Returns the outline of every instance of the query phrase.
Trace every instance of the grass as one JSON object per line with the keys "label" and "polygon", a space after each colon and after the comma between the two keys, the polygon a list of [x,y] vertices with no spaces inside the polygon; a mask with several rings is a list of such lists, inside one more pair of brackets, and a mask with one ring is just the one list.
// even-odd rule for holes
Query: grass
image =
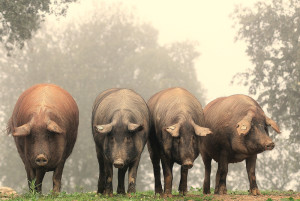
{"label": "grass", "polygon": [[[173,198],[163,198],[158,195],[155,195],[153,191],[149,191],[139,192],[128,195],[121,195],[115,194],[111,197],[98,194],[94,192],[78,192],[70,194],[65,192],[62,192],[58,194],[49,193],[47,194],[40,194],[35,191],[32,191],[21,195],[15,196],[5,197],[9,200],[28,201],[46,200],[44,201],[53,200],[58,201],[62,200],[71,201],[75,200],[79,201],[94,200],[107,200],[111,201],[126,200],[160,200],[218,200],[221,198],[215,199],[213,194],[208,195],[204,195],[201,188],[191,188],[189,192],[186,196],[178,195],[180,194],[176,191],[173,192]],[[294,200],[300,201],[300,199],[292,198],[296,196],[299,197],[300,193],[295,192],[291,191],[261,191],[262,195],[279,196],[288,196],[285,198],[280,198],[281,201],[296,201]],[[236,196],[237,195],[243,196],[248,195],[248,191],[228,191],[228,195]],[[272,198],[266,198],[267,201],[272,201]],[[234,200],[239,200],[235,198],[231,198]],[[211,189],[212,194],[214,189]]]}

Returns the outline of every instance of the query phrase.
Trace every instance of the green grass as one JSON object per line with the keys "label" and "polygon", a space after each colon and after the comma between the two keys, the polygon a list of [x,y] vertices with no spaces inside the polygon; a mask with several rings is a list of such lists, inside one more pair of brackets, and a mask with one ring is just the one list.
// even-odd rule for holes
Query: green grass
{"label": "green grass", "polygon": [[[262,190],[260,191],[262,195],[279,195],[290,196],[294,195],[299,194],[299,192],[291,191],[293,190],[287,191],[271,190]],[[227,194],[238,195],[247,195],[250,193],[247,191],[241,190],[237,190],[231,191],[233,190],[229,190],[228,189]],[[202,194],[202,188],[195,188],[191,187],[190,191],[194,192],[198,192]],[[212,195],[214,193],[214,189],[212,188],[211,187],[211,191]]]}
{"label": "green grass", "polygon": [[[6,197],[10,200],[29,201],[46,200],[44,201],[51,200],[59,201],[62,200],[71,201],[75,200],[79,201],[94,200],[116,200],[114,201],[123,200],[140,200],[138,201],[145,200],[180,200],[214,200],[214,194],[204,195],[201,188],[191,188],[189,192],[186,196],[178,195],[180,194],[176,191],[173,192],[173,198],[163,198],[158,195],[155,195],[153,191],[149,191],[139,192],[128,195],[119,195],[114,193],[113,197],[106,196],[102,195],[92,192],[78,192],[70,194],[66,193],[67,192],[62,192],[58,194],[52,194],[51,192],[47,194],[40,194],[34,191],[29,192],[15,197],[11,196],[12,197]],[[298,196],[299,198],[299,193],[291,191],[262,191],[261,193],[264,195],[283,195],[288,197],[286,198],[282,198],[281,201],[295,201],[296,199],[292,197]],[[233,196],[238,195],[248,195],[248,191],[228,191],[228,194]],[[267,198],[266,201],[272,201],[272,198]],[[212,193],[214,189],[210,189]],[[300,201],[300,199],[297,199],[297,201]]]}
{"label": "green grass", "polygon": [[288,196],[289,195],[291,196],[296,194],[298,192],[290,191],[284,191],[273,190],[269,191],[262,191],[260,192],[264,195],[284,195]]}

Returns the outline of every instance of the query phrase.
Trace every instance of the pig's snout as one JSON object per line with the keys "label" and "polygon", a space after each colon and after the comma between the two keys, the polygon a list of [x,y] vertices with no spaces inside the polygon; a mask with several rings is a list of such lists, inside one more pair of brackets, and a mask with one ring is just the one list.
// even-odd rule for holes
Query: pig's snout
{"label": "pig's snout", "polygon": [[124,161],[122,159],[119,159],[115,160],[113,164],[115,168],[123,168],[124,166]]}
{"label": "pig's snout", "polygon": [[265,150],[271,150],[275,147],[275,143],[273,142],[269,142],[271,143],[267,143],[265,146]]}
{"label": "pig's snout", "polygon": [[36,157],[35,162],[37,165],[42,167],[48,164],[48,160],[46,156],[44,154],[40,154]]}
{"label": "pig's snout", "polygon": [[184,161],[184,163],[182,165],[184,169],[189,169],[193,167],[193,162],[191,160],[188,160]]}

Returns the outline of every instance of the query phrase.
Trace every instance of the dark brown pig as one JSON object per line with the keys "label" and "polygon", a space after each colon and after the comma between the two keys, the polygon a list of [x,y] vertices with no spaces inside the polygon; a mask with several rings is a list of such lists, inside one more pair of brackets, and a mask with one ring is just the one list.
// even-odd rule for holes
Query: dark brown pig
{"label": "dark brown pig", "polygon": [[59,192],[61,188],[61,179],[65,162],[71,153],[75,143],[77,135],[78,123],[78,108],[76,103],[70,94],[58,86],[51,84],[38,84],[26,90],[19,98],[16,104],[12,115],[8,124],[8,133],[12,133],[20,156],[25,166],[29,185],[35,180],[35,187],[38,192],[41,192],[42,187],[42,183],[44,176],[47,171],[54,171],[53,176],[53,192]]}
{"label": "dark brown pig", "polygon": [[94,103],[92,115],[92,130],[95,143],[99,166],[98,193],[112,195],[113,191],[112,183],[113,175],[113,166],[118,169],[118,182],[117,193],[125,194],[124,180],[125,174],[128,168],[128,188],[127,193],[131,193],[136,191],[136,185],[137,171],[141,155],[147,140],[149,131],[149,111],[146,103],[140,95],[129,89],[110,89],[101,93],[96,99]]}
{"label": "dark brown pig", "polygon": [[162,193],[162,188],[160,174],[160,159],[162,163],[164,178],[164,197],[171,197],[173,176],[172,171],[173,165],[175,162],[181,165],[181,177],[179,187],[180,193],[185,194],[187,191],[187,181],[188,169],[192,168],[194,160],[196,159],[199,154],[198,143],[198,136],[205,136],[212,133],[209,129],[202,127],[205,123],[201,104],[191,93],[184,89],[180,88],[172,88],[161,91],[152,96],[148,102],[149,109],[151,114],[151,125],[148,143],[147,143],[149,152],[153,166],[155,181],[155,193]]}
{"label": "dark brown pig", "polygon": [[268,130],[268,126],[270,126],[278,133],[280,133],[279,128],[275,122],[266,116],[261,108],[256,101],[249,97],[244,95],[234,95],[232,96],[219,98],[209,103],[204,109],[204,114],[206,122],[206,126],[210,128],[214,134],[207,137],[201,141],[200,150],[205,167],[205,177],[203,187],[203,193],[207,194],[210,193],[210,183],[211,161],[213,158],[218,164],[218,168],[216,178],[215,194],[227,194],[226,183],[226,178],[228,170],[228,163],[234,163],[246,160],[246,167],[250,184],[250,193],[253,195],[259,195],[260,193],[257,186],[255,172],[257,154],[267,150],[272,150],[275,145],[269,135]]}

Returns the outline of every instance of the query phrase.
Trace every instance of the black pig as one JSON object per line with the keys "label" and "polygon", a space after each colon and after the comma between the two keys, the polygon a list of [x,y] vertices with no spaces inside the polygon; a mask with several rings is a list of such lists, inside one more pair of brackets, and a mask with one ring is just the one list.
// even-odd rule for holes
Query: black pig
{"label": "black pig", "polygon": [[192,168],[194,160],[196,159],[199,154],[198,143],[200,136],[205,136],[212,133],[209,129],[202,127],[204,124],[204,117],[201,104],[191,93],[184,89],[180,88],[172,88],[161,91],[152,96],[148,102],[149,109],[151,114],[151,125],[148,143],[147,144],[153,166],[155,181],[155,193],[162,193],[162,188],[160,174],[160,159],[162,163],[164,178],[164,197],[171,197],[173,176],[172,173],[173,164],[175,162],[181,165],[181,177],[179,187],[180,193],[185,194],[187,191],[187,181],[188,169]]}
{"label": "black pig", "polygon": [[140,95],[129,89],[110,89],[101,93],[96,99],[94,103],[92,115],[92,130],[95,143],[99,166],[98,193],[112,195],[113,191],[112,183],[113,173],[113,166],[118,169],[118,182],[117,193],[125,194],[124,180],[125,174],[128,168],[128,189],[127,193],[131,193],[136,191],[136,185],[137,171],[141,155],[148,137],[149,127],[149,111],[146,103]]}

